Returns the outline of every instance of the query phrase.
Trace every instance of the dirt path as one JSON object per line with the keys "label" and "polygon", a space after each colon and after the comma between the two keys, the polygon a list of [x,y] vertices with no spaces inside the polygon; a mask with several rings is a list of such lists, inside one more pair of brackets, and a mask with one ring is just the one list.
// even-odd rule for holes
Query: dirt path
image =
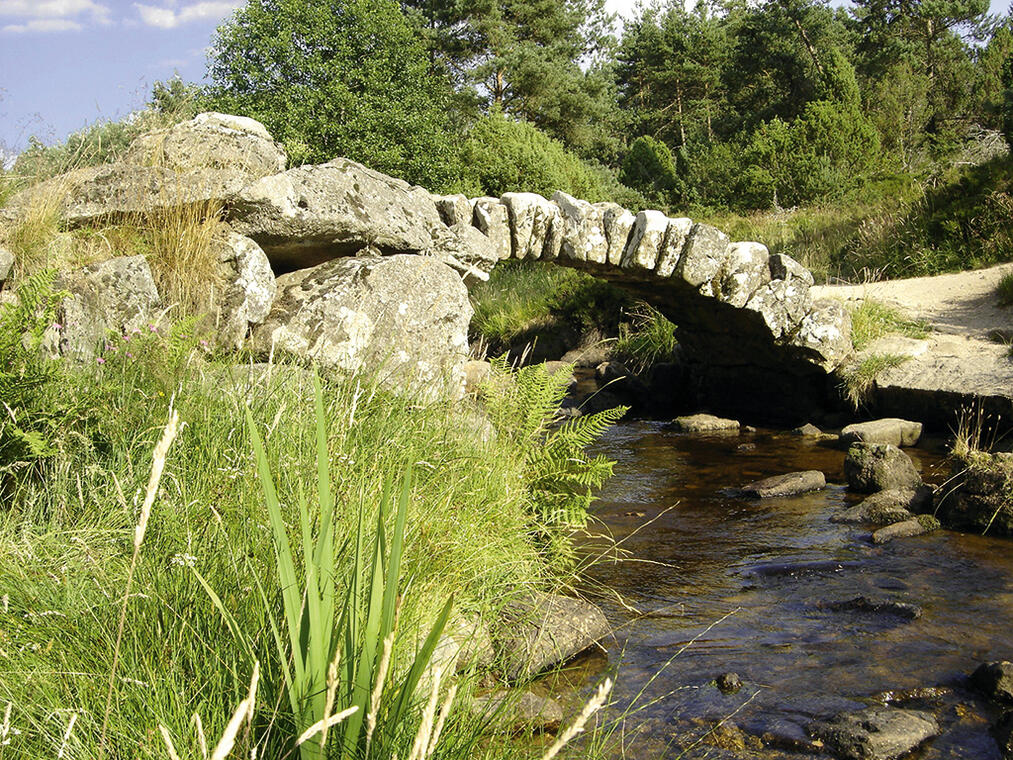
{"label": "dirt path", "polygon": [[820,286],[813,289],[814,298],[830,297],[852,302],[873,299],[896,308],[908,317],[926,321],[931,329],[925,340],[889,335],[876,341],[855,358],[857,362],[870,354],[896,354],[910,357],[904,363],[887,371],[876,380],[880,392],[900,391],[941,392],[951,404],[983,399],[999,402],[997,408],[1009,407],[1013,396],[1013,364],[1008,343],[1013,342],[1013,307],[1000,308],[994,291],[1002,276],[1013,271],[1013,263],[992,268],[945,275],[845,286]]}

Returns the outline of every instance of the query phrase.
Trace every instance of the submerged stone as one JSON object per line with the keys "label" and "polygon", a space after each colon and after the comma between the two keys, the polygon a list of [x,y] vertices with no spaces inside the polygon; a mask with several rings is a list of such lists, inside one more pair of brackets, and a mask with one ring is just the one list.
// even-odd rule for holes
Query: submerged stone
{"label": "submerged stone", "polygon": [[930,738],[938,734],[939,726],[935,718],[928,712],[881,706],[873,706],[859,711],[841,714],[826,722],[812,724],[810,731],[827,745],[835,753],[846,760],[893,760],[911,751]]}

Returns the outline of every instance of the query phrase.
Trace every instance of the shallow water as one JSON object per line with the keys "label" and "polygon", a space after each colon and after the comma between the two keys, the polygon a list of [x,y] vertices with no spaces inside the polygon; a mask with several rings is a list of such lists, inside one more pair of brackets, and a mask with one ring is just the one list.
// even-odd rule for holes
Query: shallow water
{"label": "shallow water", "polygon": [[[588,671],[617,668],[614,715],[632,709],[626,720],[625,757],[807,757],[805,726],[812,720],[863,707],[879,692],[941,686],[948,688],[911,704],[934,711],[945,732],[919,753],[922,758],[1000,758],[988,731],[989,708],[964,689],[964,679],[981,661],[1013,658],[1013,555],[1009,541],[943,531],[873,547],[869,528],[831,523],[830,517],[859,501],[843,487],[843,452],[788,434],[764,433],[706,436],[676,433],[662,423],[638,422],[615,426],[604,440],[600,450],[617,461],[614,477],[599,496],[591,532],[616,538],[627,558],[597,564],[588,578],[614,591],[624,602],[606,598],[603,606],[617,632],[607,647],[608,664],[599,656],[584,663]],[[793,498],[758,500],[735,498],[727,490],[767,476],[808,469],[821,469],[831,484],[825,491]],[[828,609],[828,605],[861,595],[880,601],[908,602],[923,608],[921,617]],[[717,722],[729,717],[746,734],[748,748],[716,749],[713,734],[694,745]],[[927,481],[940,482],[946,475],[939,455],[911,450]],[[731,670],[745,682],[738,693],[723,695],[713,683],[716,677]],[[605,548],[609,542],[591,537],[581,546],[589,555]]]}

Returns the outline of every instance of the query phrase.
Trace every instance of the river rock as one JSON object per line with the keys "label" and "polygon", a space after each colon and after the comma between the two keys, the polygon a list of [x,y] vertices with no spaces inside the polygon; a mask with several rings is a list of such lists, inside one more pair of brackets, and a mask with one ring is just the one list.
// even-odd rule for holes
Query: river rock
{"label": "river rock", "polygon": [[920,515],[911,519],[891,524],[877,530],[872,535],[873,544],[882,544],[898,538],[908,538],[918,536],[938,529],[939,525],[938,521],[930,515]]}
{"label": "river rock", "polygon": [[496,198],[486,197],[474,199],[474,209],[472,222],[475,227],[489,238],[499,260],[510,259],[512,249],[510,221],[508,208]]}
{"label": "river rock", "polygon": [[825,475],[820,471],[812,470],[785,474],[771,477],[750,483],[741,488],[741,495],[750,498],[765,498],[786,497],[823,489],[826,485]]}
{"label": "river rock", "polygon": [[339,158],[320,165],[299,167],[261,179],[245,188],[230,206],[230,220],[237,231],[255,240],[265,251],[277,272],[310,267],[332,258],[353,255],[369,246],[383,253],[416,253],[429,250],[433,244],[433,231],[446,229],[435,203],[426,190],[380,173],[348,159]]}
{"label": "river rock", "polygon": [[874,443],[854,443],[848,450],[844,463],[844,473],[850,489],[870,493],[885,490],[916,490],[922,483],[921,478],[911,458],[894,445]]}
{"label": "river rock", "polygon": [[803,437],[811,437],[818,438],[823,436],[823,432],[816,426],[811,423],[807,423],[792,430],[792,434]]}
{"label": "river rock", "polygon": [[741,423],[735,420],[727,419],[704,413],[699,413],[693,415],[677,417],[672,422],[672,427],[681,432],[694,433],[721,432],[738,431]]}
{"label": "river rock", "polygon": [[1005,711],[992,727],[991,732],[999,747],[1002,757],[1006,760],[1013,758],[1013,711]]}
{"label": "river rock", "polygon": [[54,282],[54,289],[69,294],[61,301],[55,326],[48,331],[44,343],[49,352],[80,361],[93,359],[99,355],[110,332],[129,334],[137,330],[148,331],[160,318],[161,301],[145,256],[131,256],[114,258],[59,275]]}
{"label": "river rock", "polygon": [[556,731],[560,726],[563,719],[562,709],[558,702],[549,697],[539,695],[529,690],[501,690],[489,695],[473,697],[471,704],[471,711],[474,716],[482,721],[494,723],[501,728],[511,732],[527,730],[544,731]]}
{"label": "river rock", "polygon": [[932,500],[932,489],[928,486],[923,486],[913,490],[888,490],[875,493],[858,504],[842,513],[831,518],[831,522],[846,523],[866,523],[878,525],[887,525],[912,519],[916,513],[924,512],[931,508]]}
{"label": "river rock", "polygon": [[898,418],[884,418],[876,420],[848,425],[842,429],[840,439],[845,444],[860,442],[891,444],[898,447],[907,447],[916,445],[921,435],[923,424]]}
{"label": "river rock", "polygon": [[148,214],[181,205],[226,203],[251,182],[284,170],[287,160],[285,153],[261,124],[252,119],[216,113],[205,113],[167,129],[139,136],[129,147],[122,161],[75,170],[18,193],[8,204],[15,213],[24,213],[29,207],[47,204],[58,208],[61,218],[71,226]]}
{"label": "river rock", "polygon": [[739,674],[732,672],[727,672],[718,676],[715,682],[718,688],[721,692],[726,694],[735,693],[741,689],[743,684]]}
{"label": "river rock", "polygon": [[988,663],[984,663],[977,668],[971,676],[971,683],[990,699],[1000,702],[1013,702],[1013,663],[1006,661],[996,661]]}
{"label": "river rock", "polygon": [[842,611],[850,611],[874,614],[884,614],[896,616],[909,620],[914,620],[920,618],[922,614],[922,608],[912,603],[889,600],[871,599],[863,595],[848,600],[822,603],[821,608],[837,612]]}
{"label": "river rock", "polygon": [[856,712],[840,714],[828,722],[812,724],[810,731],[821,740],[836,754],[846,760],[892,760],[911,751],[930,738],[938,734],[939,726],[935,718],[927,712],[876,705]]}
{"label": "river rock", "polygon": [[448,622],[432,653],[428,668],[429,672],[438,668],[445,674],[454,673],[474,667],[487,668],[492,664],[494,655],[492,644],[488,631],[479,618],[471,616],[455,615]]}
{"label": "river rock", "polygon": [[13,269],[15,261],[14,255],[4,247],[0,245],[0,290],[2,290],[6,281],[9,277]]}
{"label": "river rock", "polygon": [[594,605],[579,599],[541,592],[530,592],[511,600],[500,612],[499,617],[491,632],[498,661],[502,664],[506,676],[513,681],[527,680],[545,669],[564,662],[609,634],[610,629],[604,614]]}
{"label": "river rock", "polygon": [[263,250],[252,240],[230,230],[217,244],[219,261],[224,270],[226,284],[224,293],[220,297],[211,299],[215,318],[214,334],[216,343],[223,348],[238,349],[243,346],[251,328],[264,322],[271,310],[277,291],[277,284],[269,262]]}
{"label": "river rock", "polygon": [[464,387],[463,365],[468,355],[467,332],[472,310],[464,284],[453,270],[431,257],[406,255],[383,256],[374,254],[332,260],[313,268],[289,273],[278,278],[278,296],[267,320],[254,331],[250,344],[254,351],[264,355],[277,351],[316,362],[327,369],[343,373],[373,372],[381,382],[409,394],[432,398],[446,393],[453,397],[461,397]]}
{"label": "river rock", "polygon": [[937,514],[945,524],[958,528],[1003,535],[1013,535],[1013,453],[1001,453],[992,454],[978,453],[965,461],[955,463],[955,472],[948,492],[939,500]]}

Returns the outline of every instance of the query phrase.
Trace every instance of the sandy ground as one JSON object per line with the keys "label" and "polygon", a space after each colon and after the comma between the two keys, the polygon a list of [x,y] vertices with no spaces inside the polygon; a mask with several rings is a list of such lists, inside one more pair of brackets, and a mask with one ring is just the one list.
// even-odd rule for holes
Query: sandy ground
{"label": "sandy ground", "polygon": [[893,385],[924,390],[941,390],[973,396],[999,396],[1013,399],[1013,359],[1009,355],[1009,343],[1013,342],[1013,307],[998,307],[995,291],[1001,276],[1013,271],[1013,263],[992,268],[945,275],[844,286],[819,286],[813,289],[814,298],[831,297],[851,302],[872,299],[895,307],[909,317],[926,321],[930,327],[930,333],[924,341],[890,335],[874,343],[862,353],[886,353],[907,355],[911,359],[883,374],[877,383],[882,387]]}

